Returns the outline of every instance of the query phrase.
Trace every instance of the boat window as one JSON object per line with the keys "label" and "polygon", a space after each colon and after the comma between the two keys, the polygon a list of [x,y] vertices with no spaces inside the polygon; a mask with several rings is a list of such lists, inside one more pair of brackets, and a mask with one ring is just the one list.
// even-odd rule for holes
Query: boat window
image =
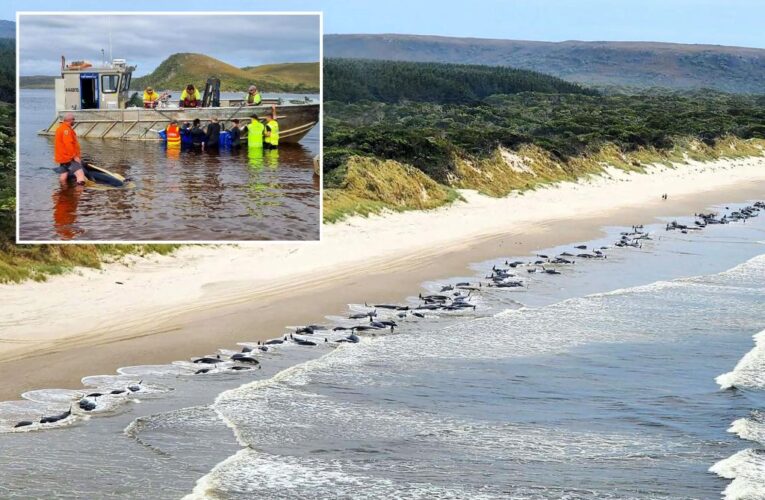
{"label": "boat window", "polygon": [[113,74],[108,74],[106,75],[102,75],[102,93],[113,93],[117,92],[119,85],[119,75]]}
{"label": "boat window", "polygon": [[124,73],[124,77],[122,81],[122,88],[121,86],[122,91],[128,91],[131,81],[132,73]]}

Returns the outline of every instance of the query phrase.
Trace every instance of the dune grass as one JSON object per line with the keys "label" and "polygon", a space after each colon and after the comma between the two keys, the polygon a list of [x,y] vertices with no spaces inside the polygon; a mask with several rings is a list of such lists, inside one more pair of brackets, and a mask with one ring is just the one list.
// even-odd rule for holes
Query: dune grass
{"label": "dune grass", "polygon": [[398,211],[431,209],[450,203],[459,197],[454,189],[436,182],[414,167],[395,161],[353,156],[341,167],[333,171],[328,182],[329,187],[324,190],[324,222],[335,222],[352,215],[366,216],[387,210]]}
{"label": "dune grass", "polygon": [[502,197],[514,192],[520,193],[560,182],[576,180],[605,173],[607,167],[643,174],[650,165],[670,166],[695,161],[710,161],[725,158],[731,159],[765,155],[765,139],[744,139],[724,135],[711,146],[697,139],[685,138],[676,139],[673,149],[663,150],[647,147],[625,152],[613,144],[603,145],[579,156],[561,160],[539,146],[528,144],[521,145],[516,151],[500,147],[487,157],[454,156],[455,169],[448,175],[447,184],[438,183],[413,166],[392,160],[382,160],[368,157],[350,156],[342,166],[328,173],[324,193],[324,221],[328,223],[336,222],[353,215],[365,216],[387,210],[399,211],[429,209],[448,204],[460,198],[455,189],[473,189],[487,196]]}
{"label": "dune grass", "polygon": [[57,275],[72,271],[76,267],[83,267],[100,269],[104,263],[116,261],[128,255],[136,255],[143,256],[153,254],[166,255],[175,251],[180,245],[166,244],[157,244],[137,245],[131,244],[115,245],[19,245],[8,242],[0,245],[0,283],[16,283],[29,280],[44,281],[50,276]]}

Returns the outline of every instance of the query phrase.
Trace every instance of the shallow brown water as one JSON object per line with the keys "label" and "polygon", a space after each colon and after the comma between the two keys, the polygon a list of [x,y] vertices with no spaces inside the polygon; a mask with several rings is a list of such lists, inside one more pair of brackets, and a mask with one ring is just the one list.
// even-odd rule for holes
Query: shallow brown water
{"label": "shallow brown water", "polygon": [[169,150],[159,143],[81,139],[83,156],[92,158],[93,162],[134,180],[128,188],[60,188],[52,159],[53,139],[35,134],[49,123],[52,115],[52,90],[25,90],[21,92],[20,107],[19,230],[21,241],[62,240],[160,240],[164,241],[251,240],[318,240],[320,227],[319,180],[314,177],[312,159],[319,151],[319,135],[316,127],[297,145],[285,144],[275,151],[245,148],[204,153],[191,150]]}

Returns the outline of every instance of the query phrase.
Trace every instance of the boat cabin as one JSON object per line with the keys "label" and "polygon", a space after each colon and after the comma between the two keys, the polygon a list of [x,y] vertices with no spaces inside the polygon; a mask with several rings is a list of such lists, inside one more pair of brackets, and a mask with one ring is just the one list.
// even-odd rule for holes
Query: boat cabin
{"label": "boat cabin", "polygon": [[128,101],[128,91],[132,75],[135,67],[127,65],[125,59],[116,59],[99,67],[95,67],[87,61],[74,61],[68,64],[62,55],[61,72],[61,77],[55,79],[55,95],[56,111],[65,111],[95,109],[124,109]]}

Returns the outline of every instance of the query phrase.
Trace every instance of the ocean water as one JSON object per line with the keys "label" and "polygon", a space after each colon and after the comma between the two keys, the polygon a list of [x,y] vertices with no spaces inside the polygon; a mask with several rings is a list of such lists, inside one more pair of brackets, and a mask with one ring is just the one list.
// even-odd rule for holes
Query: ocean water
{"label": "ocean water", "polygon": [[54,95],[52,90],[22,89],[19,95],[19,233],[22,240],[53,241],[116,240],[123,241],[146,240],[178,241],[299,240],[318,240],[320,224],[320,181],[313,171],[313,159],[320,151],[319,127],[315,127],[297,144],[282,144],[278,150],[222,148],[218,151],[167,150],[163,143],[80,138],[83,155],[94,163],[134,180],[127,188],[94,187],[81,190],[71,186],[62,188],[53,169],[53,138],[36,134],[49,125],[54,116]]}
{"label": "ocean water", "polygon": [[[140,382],[140,391],[104,402],[95,413],[66,419],[48,430],[39,425],[13,431],[10,426],[25,415],[64,410],[75,395],[68,391],[38,390],[19,402],[0,403],[0,496],[25,498],[29,496],[220,499],[279,498],[641,498],[765,498],[765,248],[765,216],[687,234],[664,231],[662,224],[646,228],[653,236],[639,248],[608,248],[607,259],[578,260],[574,265],[560,267],[561,275],[529,274],[518,268],[524,287],[511,289],[482,288],[468,298],[477,308],[399,319],[395,332],[363,336],[358,344],[332,344],[348,332],[318,333],[315,348],[286,343],[257,356],[263,369],[234,373],[223,368],[204,375],[192,375],[199,365],[182,361],[166,367],[126,367],[117,375],[84,379],[86,386],[110,389]],[[454,278],[451,282],[481,280],[500,260],[474,264],[474,275]],[[604,238],[586,244],[591,248],[613,243],[625,228],[606,228]],[[445,282],[423,283],[424,289],[437,294]],[[324,324],[353,324],[345,318],[327,317]],[[573,244],[542,251],[548,255],[571,249]],[[365,311],[362,298],[348,310]],[[402,303],[417,304],[418,290]]]}

